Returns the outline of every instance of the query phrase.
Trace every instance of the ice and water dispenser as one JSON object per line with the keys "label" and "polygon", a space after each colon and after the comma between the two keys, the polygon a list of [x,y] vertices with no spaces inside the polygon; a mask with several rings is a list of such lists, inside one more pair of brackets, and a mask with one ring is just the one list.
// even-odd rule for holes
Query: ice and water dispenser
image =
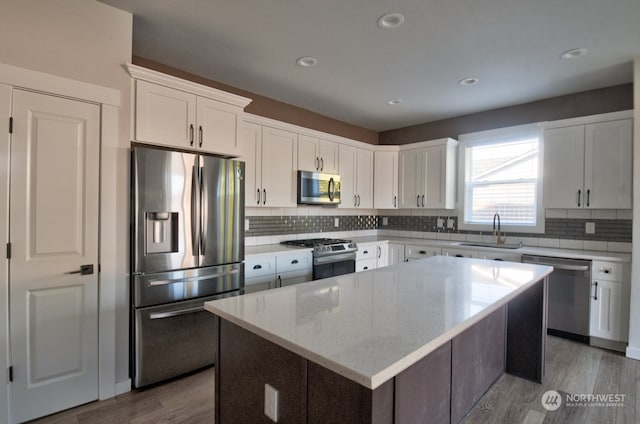
{"label": "ice and water dispenser", "polygon": [[146,254],[161,253],[170,253],[178,251],[178,212],[148,212],[145,214],[146,228]]}

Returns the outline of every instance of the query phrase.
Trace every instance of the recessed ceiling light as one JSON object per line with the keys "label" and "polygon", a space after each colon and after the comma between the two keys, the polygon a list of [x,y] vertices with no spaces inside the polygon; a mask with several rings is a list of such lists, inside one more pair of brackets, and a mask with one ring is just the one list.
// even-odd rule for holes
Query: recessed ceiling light
{"label": "recessed ceiling light", "polygon": [[402,14],[398,13],[389,13],[380,17],[377,22],[378,26],[383,29],[393,29],[399,27],[403,23],[405,18]]}
{"label": "recessed ceiling light", "polygon": [[583,56],[588,53],[588,49],[586,48],[575,48],[577,49],[572,49],[562,53],[560,57],[564,59],[570,59],[577,58]]}
{"label": "recessed ceiling light", "polygon": [[306,67],[312,67],[317,65],[318,61],[316,58],[307,56],[306,57],[302,57],[298,58],[296,62],[299,66]]}
{"label": "recessed ceiling light", "polygon": [[462,79],[457,83],[462,86],[469,86],[477,84],[479,82],[479,78],[473,77],[468,77],[463,79]]}
{"label": "recessed ceiling light", "polygon": [[388,99],[386,103],[389,105],[398,105],[402,103],[402,100],[398,99],[390,99],[389,101]]}

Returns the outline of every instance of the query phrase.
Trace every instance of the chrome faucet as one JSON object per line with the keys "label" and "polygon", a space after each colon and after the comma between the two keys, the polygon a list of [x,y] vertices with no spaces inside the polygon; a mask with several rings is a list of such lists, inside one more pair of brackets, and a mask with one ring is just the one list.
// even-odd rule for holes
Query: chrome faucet
{"label": "chrome faucet", "polygon": [[[493,235],[496,236],[496,244],[504,244],[506,240],[506,235],[502,234],[505,237],[502,237],[500,231],[501,227],[500,222],[500,217],[498,213],[495,213],[493,219]],[[497,230],[496,227],[496,217],[497,219]]]}

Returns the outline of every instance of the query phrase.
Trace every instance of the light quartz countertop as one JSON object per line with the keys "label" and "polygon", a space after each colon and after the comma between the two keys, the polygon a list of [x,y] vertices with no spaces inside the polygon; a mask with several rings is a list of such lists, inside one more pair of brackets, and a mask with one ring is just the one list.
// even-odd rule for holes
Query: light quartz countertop
{"label": "light quartz countertop", "polygon": [[[631,254],[624,253],[558,248],[526,246],[516,249],[509,249],[473,246],[465,246],[462,241],[455,241],[378,235],[376,236],[354,237],[346,237],[357,244],[380,242],[385,242],[401,244],[409,244],[442,248],[473,250],[480,252],[494,252],[510,253],[520,255],[524,254],[563,258],[595,260],[617,262],[631,262]],[[251,256],[265,254],[274,254],[286,252],[290,252],[294,249],[306,249],[312,252],[311,248],[292,247],[280,244],[269,244],[267,245],[245,246],[245,256]]]}
{"label": "light quartz countertop", "polygon": [[205,308],[214,314],[370,389],[374,389],[410,366],[514,298],[551,272],[552,267],[505,262],[489,262],[484,260],[438,256],[368,271],[351,274],[204,303]]}

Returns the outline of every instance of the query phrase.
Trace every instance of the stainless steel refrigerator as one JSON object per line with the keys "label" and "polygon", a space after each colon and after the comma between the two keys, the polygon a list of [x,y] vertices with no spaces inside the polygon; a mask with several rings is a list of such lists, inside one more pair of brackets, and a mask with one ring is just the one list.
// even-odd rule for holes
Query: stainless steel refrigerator
{"label": "stainless steel refrigerator", "polygon": [[244,163],[203,154],[185,153],[135,144],[132,149],[131,250],[131,375],[135,387],[141,387],[213,364],[215,355],[213,315],[203,310],[203,302],[240,294],[244,283]]}

